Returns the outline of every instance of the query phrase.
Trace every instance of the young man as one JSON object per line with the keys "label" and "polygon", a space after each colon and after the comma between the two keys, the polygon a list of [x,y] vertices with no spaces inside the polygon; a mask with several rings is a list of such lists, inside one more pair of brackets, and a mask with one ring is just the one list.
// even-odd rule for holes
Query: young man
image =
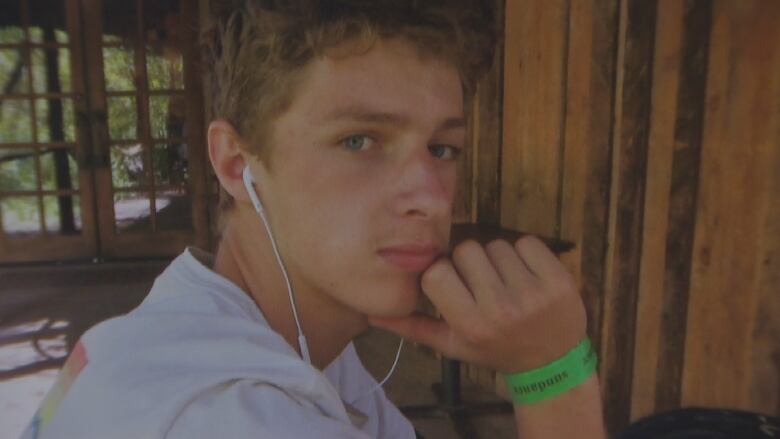
{"label": "young man", "polygon": [[[493,47],[478,10],[463,1],[343,1],[247,1],[211,33],[208,65],[214,113],[208,132],[209,155],[220,184],[231,197],[218,250],[214,256],[190,247],[159,277],[145,302],[130,314],[104,323],[86,333],[27,433],[27,437],[126,437],[411,438],[415,431],[361,365],[350,342],[372,324],[429,345],[445,354],[514,375],[540,369],[567,354],[585,338],[586,317],[572,278],[540,241],[527,237],[515,243],[497,241],[485,246],[466,241],[447,256],[457,157],[465,145],[464,105]],[[515,409],[519,433],[524,439],[566,437],[603,438],[597,377],[588,373],[572,388],[533,403],[521,398]],[[442,320],[414,313],[423,293],[439,308]],[[525,389],[540,396],[545,384]]]}

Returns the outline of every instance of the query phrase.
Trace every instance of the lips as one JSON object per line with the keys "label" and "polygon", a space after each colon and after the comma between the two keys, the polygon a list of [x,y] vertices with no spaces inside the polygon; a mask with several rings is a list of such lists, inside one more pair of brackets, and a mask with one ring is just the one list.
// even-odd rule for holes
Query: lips
{"label": "lips", "polygon": [[408,272],[421,272],[428,268],[439,256],[442,252],[440,247],[433,245],[428,245],[412,244],[410,245],[403,245],[388,247],[381,249],[377,252],[385,261],[396,267]]}

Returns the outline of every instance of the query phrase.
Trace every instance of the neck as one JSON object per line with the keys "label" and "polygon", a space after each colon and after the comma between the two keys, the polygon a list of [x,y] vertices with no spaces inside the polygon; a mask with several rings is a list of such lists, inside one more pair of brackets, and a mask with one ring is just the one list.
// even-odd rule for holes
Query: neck
{"label": "neck", "polygon": [[[273,251],[270,239],[259,217],[249,209],[236,206],[224,229],[215,259],[214,270],[234,283],[250,296],[260,309],[272,329],[281,335],[299,354],[298,333],[293,314],[286,283]],[[281,256],[287,266],[300,323],[307,342],[312,364],[319,369],[323,369],[341,353],[348,343],[368,327],[366,317],[335,301],[326,292],[311,285],[298,273],[294,271],[280,248]]]}

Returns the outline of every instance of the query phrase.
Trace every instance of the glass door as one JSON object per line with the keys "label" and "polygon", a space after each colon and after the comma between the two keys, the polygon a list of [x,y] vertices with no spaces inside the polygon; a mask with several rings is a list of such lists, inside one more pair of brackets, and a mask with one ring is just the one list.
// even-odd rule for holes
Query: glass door
{"label": "glass door", "polygon": [[197,47],[195,2],[183,0],[85,0],[85,32],[87,55],[101,60],[91,64],[91,95],[94,99],[94,110],[98,117],[95,125],[99,163],[95,171],[98,206],[101,253],[107,257],[138,257],[171,255],[180,252],[189,243],[205,244],[207,229],[205,196],[194,196],[205,192],[202,102],[199,76],[196,69]]}
{"label": "glass door", "polygon": [[0,262],[16,262],[92,258],[97,254],[93,187],[89,161],[90,149],[88,127],[84,116],[87,112],[83,76],[83,54],[80,49],[78,4],[76,0],[57,1],[35,0],[3,0],[0,29]]}
{"label": "glass door", "polygon": [[202,94],[197,67],[197,13],[194,2],[175,0],[1,0],[3,12],[0,22],[0,141],[0,263],[9,262],[95,258],[133,258],[173,256],[190,244],[206,246],[208,238]]}

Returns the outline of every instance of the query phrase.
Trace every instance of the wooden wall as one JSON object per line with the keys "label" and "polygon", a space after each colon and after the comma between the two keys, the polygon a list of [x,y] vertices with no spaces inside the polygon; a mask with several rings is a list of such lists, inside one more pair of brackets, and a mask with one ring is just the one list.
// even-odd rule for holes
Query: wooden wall
{"label": "wooden wall", "polygon": [[[508,0],[497,0],[506,37],[501,56],[475,100],[471,131],[474,147],[466,162],[456,217],[492,223],[576,242],[576,250],[564,256],[564,262],[577,275],[589,314],[591,336],[597,341],[607,422],[612,432],[647,414],[684,405],[740,408],[780,415],[780,2],[771,0]],[[481,381],[493,380],[490,372],[468,367],[468,375]]]}

